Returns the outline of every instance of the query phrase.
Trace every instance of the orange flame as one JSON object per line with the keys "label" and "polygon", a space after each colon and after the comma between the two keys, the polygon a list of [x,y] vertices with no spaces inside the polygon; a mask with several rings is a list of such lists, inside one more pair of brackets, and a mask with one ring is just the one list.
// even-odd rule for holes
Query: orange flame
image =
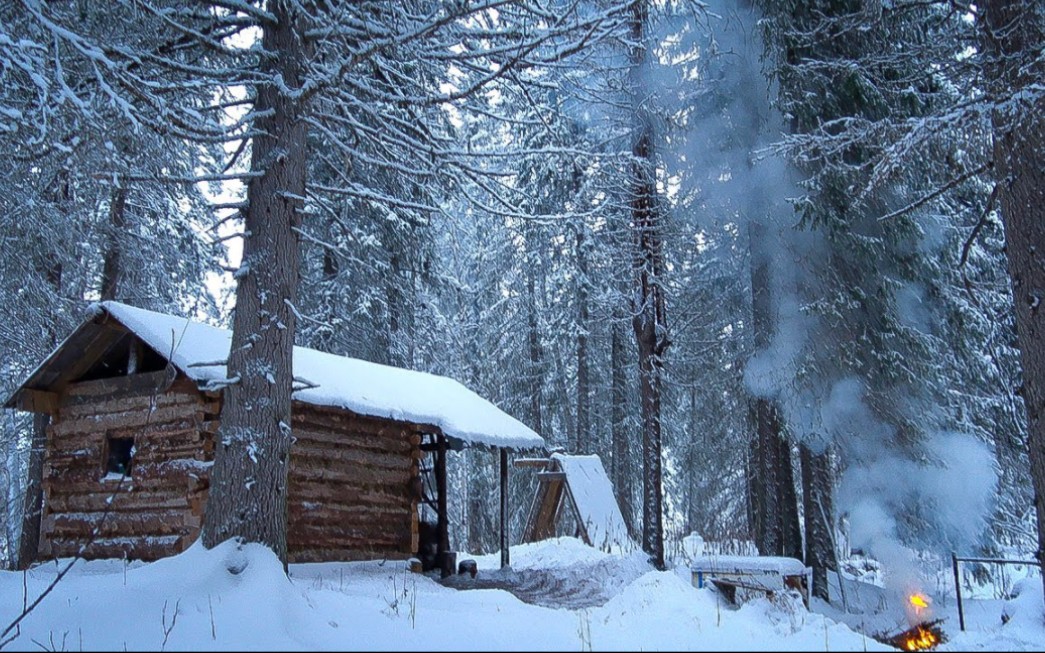
{"label": "orange flame", "polygon": [[909,602],[917,609],[924,609],[929,607],[929,603],[927,598],[923,595],[919,594],[912,594],[909,598]]}
{"label": "orange flame", "polygon": [[938,643],[938,637],[931,631],[919,626],[916,633],[908,637],[904,642],[904,647],[910,651],[915,651],[928,649],[934,646]]}

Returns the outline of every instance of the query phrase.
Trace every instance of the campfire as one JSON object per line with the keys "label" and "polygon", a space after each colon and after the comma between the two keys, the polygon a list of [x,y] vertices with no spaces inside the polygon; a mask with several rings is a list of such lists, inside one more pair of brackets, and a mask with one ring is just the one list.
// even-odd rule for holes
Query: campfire
{"label": "campfire", "polygon": [[939,625],[943,620],[936,620],[917,625],[894,636],[882,639],[882,642],[903,650],[912,651],[931,650],[944,641],[944,637]]}
{"label": "campfire", "polygon": [[909,621],[913,626],[897,634],[875,637],[883,643],[907,651],[916,651],[931,650],[946,640],[940,626],[942,619],[932,620],[928,619],[931,614],[931,599],[922,593],[913,592],[907,598],[907,614]]}

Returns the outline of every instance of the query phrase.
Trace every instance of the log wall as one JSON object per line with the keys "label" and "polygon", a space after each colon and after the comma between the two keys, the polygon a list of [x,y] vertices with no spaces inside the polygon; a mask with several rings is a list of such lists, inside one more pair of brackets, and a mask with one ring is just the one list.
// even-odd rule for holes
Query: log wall
{"label": "log wall", "polygon": [[[48,429],[48,443],[43,474],[44,512],[41,527],[40,558],[75,556],[86,543],[93,541],[81,554],[87,558],[129,557],[148,561],[182,552],[199,534],[208,484],[220,401],[203,395],[185,378],[168,385],[161,372],[70,384],[62,394],[58,409]],[[106,477],[107,441],[108,437],[134,437],[131,473],[121,484],[111,475]]]}
{"label": "log wall", "polygon": [[[213,454],[213,435],[219,427],[220,396],[200,393],[193,383],[182,377],[167,388],[162,372],[71,384],[61,395],[58,410],[49,427],[43,479],[44,503],[39,558],[76,556],[101,523],[93,543],[81,554],[86,558],[127,558],[152,560],[180,553],[198,537],[205,507]],[[290,562],[305,562],[408,558],[418,550],[418,524],[420,437],[417,426],[294,402],[292,424],[295,441],[291,450],[288,496],[288,547]],[[107,437],[134,437],[135,446],[131,473],[117,491],[118,481],[106,479]]]}
{"label": "log wall", "polygon": [[308,562],[377,559],[407,559],[418,549],[417,505],[420,497],[419,461],[420,457],[420,436],[415,427],[402,423],[355,415],[341,410],[319,407],[295,402],[293,406],[292,432],[296,440],[291,450],[288,498],[288,549],[291,562]]}

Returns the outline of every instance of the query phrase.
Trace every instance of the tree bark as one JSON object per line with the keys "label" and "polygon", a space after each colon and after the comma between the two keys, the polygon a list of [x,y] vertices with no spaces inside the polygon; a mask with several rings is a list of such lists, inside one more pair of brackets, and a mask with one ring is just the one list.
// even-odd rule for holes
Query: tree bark
{"label": "tree bark", "polygon": [[813,570],[812,595],[829,602],[828,570],[837,570],[838,567],[834,545],[833,522],[833,476],[829,449],[817,454],[804,444],[799,444],[802,473],[803,501],[805,530],[805,564]]}
{"label": "tree bark", "polygon": [[994,165],[1006,242],[1006,252],[1011,282],[1023,376],[1022,395],[1027,413],[1028,443],[1038,531],[1038,560],[1045,564],[1045,415],[1045,332],[1041,303],[1045,295],[1045,166],[1045,95],[1033,87],[1041,85],[1045,72],[1039,53],[1045,40],[1045,19],[1038,3],[1019,0],[987,0],[984,16],[987,74],[996,105],[993,116],[994,142]]}
{"label": "tree bark", "polygon": [[629,441],[625,422],[627,413],[626,406],[627,380],[625,366],[626,352],[624,326],[615,321],[611,328],[611,390],[612,398],[611,419],[612,477],[617,499],[624,519],[630,531],[632,527],[634,512],[632,505],[632,480]]}
{"label": "tree bark", "polygon": [[543,353],[541,345],[539,328],[535,273],[530,269],[527,279],[528,313],[528,335],[530,410],[530,424],[534,431],[540,434],[543,428],[543,365],[542,361]]}
{"label": "tree bark", "polygon": [[[47,437],[47,429],[50,419],[50,415],[36,414],[33,420],[33,428],[28,461],[26,486],[23,498],[22,523],[14,562],[16,568],[25,569],[36,560],[39,550],[40,530],[43,506],[43,494],[42,477]],[[59,261],[49,265],[42,271],[46,280],[52,287],[57,296],[61,293],[63,267]],[[48,349],[52,350],[58,342],[58,334],[53,323],[48,326]],[[67,181],[63,186],[63,200],[70,201]]]}
{"label": "tree bark", "polygon": [[38,556],[43,498],[42,477],[44,457],[46,446],[46,432],[50,416],[46,414],[35,414],[33,421],[33,431],[29,456],[28,477],[23,500],[23,517],[16,559],[16,569],[27,569]]}
{"label": "tree bark", "polygon": [[225,389],[221,425],[216,438],[215,458],[202,538],[208,549],[232,537],[268,546],[287,565],[287,469],[291,443],[290,419],[293,347],[296,324],[293,308],[298,284],[299,242],[294,229],[300,225],[307,174],[307,130],[301,98],[293,90],[301,88],[310,47],[304,37],[307,25],[301,4],[284,0],[269,0],[268,9],[275,21],[265,24],[262,36],[262,70],[269,81],[258,85],[255,106],[257,135],[252,142],[252,170],[259,174],[248,184],[243,261],[239,272],[228,373],[231,384]]}
{"label": "tree bark", "polygon": [[121,248],[120,243],[122,233],[126,227],[126,207],[128,192],[124,186],[119,186],[113,190],[110,198],[109,215],[109,227],[111,231],[108,240],[108,245],[103,257],[103,266],[100,293],[100,300],[105,301],[116,300],[120,277],[122,273]]}
{"label": "tree bark", "polygon": [[[775,555],[802,558],[802,545],[795,490],[790,443],[785,436],[781,418],[774,400],[763,397],[752,397],[752,413],[755,429],[755,441],[751,447],[751,458],[749,462],[749,509],[756,545],[762,555]],[[749,236],[752,304],[753,343],[755,351],[761,351],[769,346],[773,327],[771,284],[766,226],[753,219],[749,224]]]}
{"label": "tree bark", "polygon": [[[669,344],[665,314],[665,301],[661,281],[663,266],[656,201],[655,156],[651,123],[644,104],[636,97],[633,108],[636,131],[632,152],[631,210],[636,246],[635,275],[636,291],[632,322],[638,348],[639,386],[642,416],[643,450],[643,523],[642,546],[656,568],[664,570],[661,444],[661,384],[664,355]],[[642,71],[646,64],[646,24],[649,10],[643,0],[632,3],[632,44],[631,63],[636,89],[644,88],[641,82]]]}
{"label": "tree bark", "polygon": [[591,441],[590,416],[590,379],[588,338],[589,318],[588,293],[588,269],[584,225],[577,227],[577,270],[578,274],[577,297],[578,307],[576,353],[577,357],[577,424],[574,451],[583,454],[591,453],[594,448]]}

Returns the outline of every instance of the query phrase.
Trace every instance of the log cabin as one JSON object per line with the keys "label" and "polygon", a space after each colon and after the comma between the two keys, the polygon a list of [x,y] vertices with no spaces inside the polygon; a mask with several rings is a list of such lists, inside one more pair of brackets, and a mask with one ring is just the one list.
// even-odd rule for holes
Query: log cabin
{"label": "log cabin", "polygon": [[[42,478],[43,500],[37,560],[71,556],[154,560],[184,551],[199,535],[206,505],[216,432],[219,426],[231,331],[180,317],[157,313],[114,302],[92,304],[88,318],[50,354],[6,402],[6,407],[49,415]],[[439,565],[445,574],[453,564],[448,538],[446,451],[479,446],[499,451],[501,470],[501,560],[508,564],[507,517],[508,452],[542,449],[545,441],[528,427],[452,379],[295,347],[291,458],[288,473],[288,554],[291,562],[406,559],[431,551],[426,568]]]}

